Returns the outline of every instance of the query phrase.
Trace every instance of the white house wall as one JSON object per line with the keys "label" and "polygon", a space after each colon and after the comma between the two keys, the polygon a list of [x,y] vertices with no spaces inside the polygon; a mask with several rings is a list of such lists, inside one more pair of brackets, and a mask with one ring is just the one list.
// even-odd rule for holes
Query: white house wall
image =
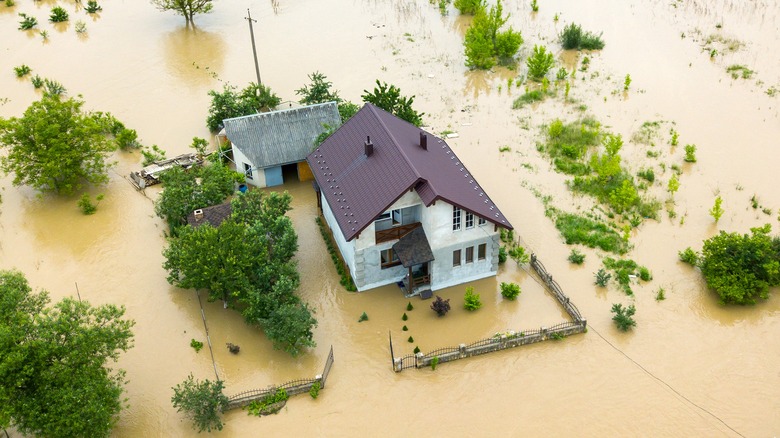
{"label": "white house wall", "polygon": [[246,155],[241,152],[239,148],[232,144],[233,157],[236,167],[236,171],[243,173],[245,172],[245,164],[250,166],[252,169],[252,179],[247,178],[246,180],[247,184],[262,188],[266,186],[265,174],[263,170],[256,168]]}
{"label": "white house wall", "polygon": [[334,238],[344,260],[352,274],[354,281],[355,273],[355,240],[347,242],[338,225],[325,197],[321,193],[321,200],[323,215],[332,232]]}

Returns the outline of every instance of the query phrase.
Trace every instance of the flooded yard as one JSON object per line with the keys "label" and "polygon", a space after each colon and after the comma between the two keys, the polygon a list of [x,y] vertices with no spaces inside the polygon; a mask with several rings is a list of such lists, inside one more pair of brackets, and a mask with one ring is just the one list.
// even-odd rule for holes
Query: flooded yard
{"label": "flooded yard", "polygon": [[[40,95],[26,79],[16,79],[12,67],[27,63],[36,74],[62,82],[71,96],[82,95],[87,109],[110,112],[138,133],[143,144],[158,144],[171,157],[188,151],[193,136],[212,139],[205,125],[210,91],[228,82],[241,87],[256,79],[245,10],[252,8],[262,81],[287,102],[315,70],[324,73],[344,98],[356,102],[377,78],[400,87],[404,95],[413,95],[430,133],[457,132],[448,142],[514,226],[523,246],[536,253],[588,321],[588,333],[442,365],[438,368],[392,373],[387,333],[392,333],[396,356],[474,341],[507,330],[533,329],[565,320],[565,313],[528,271],[509,260],[494,278],[472,283],[486,305],[473,314],[462,309],[463,286],[440,291],[454,306],[445,318],[437,318],[427,302],[414,298],[408,321],[401,320],[408,301],[394,285],[358,294],[343,290],[315,223],[316,201],[310,183],[285,184],[294,199],[291,214],[299,239],[300,296],[317,311],[316,347],[298,359],[276,350],[260,331],[247,326],[238,312],[203,301],[218,373],[230,394],[318,374],[332,345],[335,364],[320,398],[294,397],[278,415],[256,419],[239,410],[226,413],[223,436],[391,436],[410,433],[437,436],[619,436],[772,436],[780,434],[780,336],[780,292],[752,307],[722,306],[704,284],[699,272],[678,261],[677,252],[725,230],[745,233],[768,222],[780,233],[777,165],[780,154],[780,74],[780,2],[767,0],[621,1],[543,1],[535,14],[527,1],[506,1],[509,23],[524,36],[523,58],[539,43],[555,51],[557,66],[578,70],[587,55],[591,67],[576,74],[568,103],[557,97],[513,111],[512,102],[526,90],[516,82],[527,68],[468,71],[461,42],[469,21],[449,5],[445,16],[429,1],[330,0],[215,2],[213,13],[195,17],[195,27],[186,27],[182,17],[158,11],[147,1],[101,3],[104,10],[92,18],[71,0],[17,0],[15,7],[0,6],[0,117],[18,116]],[[215,377],[208,349],[195,353],[189,339],[206,339],[196,292],[169,286],[162,265],[167,225],[155,215],[153,205],[161,186],[138,192],[125,177],[142,166],[140,153],[117,152],[109,184],[89,192],[106,194],[95,216],[82,216],[73,198],[40,197],[28,187],[13,187],[10,175],[0,179],[0,268],[24,271],[32,286],[49,290],[53,299],[79,294],[94,304],[122,303],[135,324],[135,345],[117,364],[127,371],[129,404],[114,431],[114,436],[192,436],[195,430],[171,405],[172,388],[190,373],[200,379]],[[629,257],[652,270],[654,280],[634,286],[633,300],[614,287],[600,289],[592,283],[603,253],[581,247],[587,259],[581,268],[566,261],[569,251],[534,191],[550,196],[555,207],[588,209],[587,202],[567,189],[564,179],[537,150],[542,128],[556,118],[571,120],[589,114],[611,131],[629,139],[648,121],[661,121],[656,160],[646,157],[647,146],[626,141],[623,153],[630,170],[655,165],[660,178],[649,191],[664,202],[670,165],[682,166],[681,187],[674,197],[675,219],[664,212],[632,231]],[[602,35],[607,47],[595,53],[562,52],[555,36],[572,21]],[[610,309],[617,302],[637,304],[637,328],[626,334],[612,324]],[[49,35],[17,30],[20,11],[36,16]],[[46,20],[55,3],[70,11],[72,24],[54,26]],[[498,285],[512,280],[524,290],[515,303],[502,299]],[[716,195],[723,197],[725,213],[717,226],[708,212]],[[733,78],[726,68],[737,63],[755,71],[750,79]],[[697,163],[682,164],[682,144],[697,144]],[[680,133],[680,147],[668,146],[669,127]],[[228,342],[241,345],[241,354],[232,356],[224,346]],[[87,33],[75,33],[75,20],[85,20]],[[750,207],[754,195],[769,213]],[[622,90],[626,74],[633,78],[629,91]],[[654,300],[660,287],[666,290],[665,301]],[[357,323],[364,311],[370,320]]]}

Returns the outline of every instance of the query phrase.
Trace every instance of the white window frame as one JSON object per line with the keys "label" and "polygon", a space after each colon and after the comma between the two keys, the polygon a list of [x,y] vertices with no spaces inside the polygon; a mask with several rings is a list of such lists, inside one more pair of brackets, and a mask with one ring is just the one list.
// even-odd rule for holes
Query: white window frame
{"label": "white window frame", "polygon": [[452,229],[453,231],[457,231],[461,230],[461,210],[458,206],[453,206],[453,216]]}
{"label": "white window frame", "polygon": [[465,218],[465,227],[466,229],[470,229],[474,228],[474,215],[471,211],[466,211]]}
{"label": "white window frame", "polygon": [[480,217],[478,219],[478,225],[481,226],[485,225],[487,222],[486,218]]}

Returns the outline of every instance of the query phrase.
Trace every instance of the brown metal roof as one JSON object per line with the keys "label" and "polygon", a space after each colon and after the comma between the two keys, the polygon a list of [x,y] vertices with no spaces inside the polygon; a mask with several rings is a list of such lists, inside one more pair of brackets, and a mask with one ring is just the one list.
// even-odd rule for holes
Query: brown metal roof
{"label": "brown metal roof", "polygon": [[[513,227],[450,148],[445,141],[367,102],[360,110],[308,156],[307,160],[344,236],[348,241],[353,239],[379,215],[385,211],[408,190],[415,189],[427,207],[440,199],[469,211],[499,226],[509,229]],[[370,136],[373,152],[367,157],[365,143]],[[421,134],[427,135],[427,150],[421,147]]]}

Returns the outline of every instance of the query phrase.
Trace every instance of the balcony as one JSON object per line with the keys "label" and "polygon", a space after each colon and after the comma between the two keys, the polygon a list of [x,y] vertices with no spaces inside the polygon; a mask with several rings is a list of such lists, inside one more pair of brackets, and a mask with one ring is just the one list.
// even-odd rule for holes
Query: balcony
{"label": "balcony", "polygon": [[421,222],[417,222],[409,224],[397,226],[384,230],[376,231],[375,237],[376,245],[381,243],[399,239],[413,230],[421,226]]}

